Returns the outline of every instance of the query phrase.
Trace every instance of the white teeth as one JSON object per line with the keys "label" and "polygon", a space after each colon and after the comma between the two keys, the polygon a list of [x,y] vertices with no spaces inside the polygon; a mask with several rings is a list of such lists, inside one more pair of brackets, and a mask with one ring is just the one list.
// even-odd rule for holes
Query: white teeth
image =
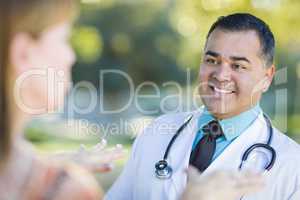
{"label": "white teeth", "polygon": [[220,89],[216,87],[214,87],[215,91],[221,93],[225,94],[229,94],[233,92],[232,91],[224,90]]}

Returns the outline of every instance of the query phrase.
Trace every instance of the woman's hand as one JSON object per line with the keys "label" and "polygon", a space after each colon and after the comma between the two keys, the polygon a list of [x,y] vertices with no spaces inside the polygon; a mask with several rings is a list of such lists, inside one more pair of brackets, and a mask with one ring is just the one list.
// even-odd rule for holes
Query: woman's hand
{"label": "woman's hand", "polygon": [[81,145],[78,151],[74,151],[68,152],[58,153],[50,157],[61,160],[71,161],[85,168],[94,173],[101,172],[99,173],[107,172],[113,169],[114,164],[113,164],[116,160],[120,159],[125,156],[124,155],[125,153],[123,148],[122,145],[116,145],[115,147],[111,148],[107,148],[107,144],[105,140],[102,140],[101,143],[96,144],[96,145],[89,149],[87,148],[83,145]]}
{"label": "woman's hand", "polygon": [[234,172],[236,173],[225,171],[216,172],[201,176],[197,169],[191,166],[188,170],[188,181],[186,189],[183,195],[182,200],[235,200],[242,197],[244,195],[255,192],[263,188],[263,179],[261,175],[254,174],[249,172]]}

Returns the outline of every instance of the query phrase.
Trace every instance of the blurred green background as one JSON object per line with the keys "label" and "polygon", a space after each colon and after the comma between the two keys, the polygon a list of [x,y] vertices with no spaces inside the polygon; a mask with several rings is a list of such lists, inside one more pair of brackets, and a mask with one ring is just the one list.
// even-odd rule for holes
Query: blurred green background
{"label": "blurred green background", "polygon": [[[174,88],[163,87],[163,83],[170,81],[178,82],[186,93],[188,87],[195,88],[197,84],[197,75],[205,38],[212,23],[221,15],[227,15],[234,12],[249,12],[261,18],[269,24],[275,36],[276,42],[276,66],[278,71],[270,91],[264,95],[261,105],[270,116],[277,127],[300,142],[300,52],[300,1],[296,0],[81,0],[81,13],[76,23],[71,41],[77,54],[78,61],[72,69],[73,84],[80,83],[75,93],[70,92],[64,111],[59,113],[46,116],[34,120],[28,126],[26,136],[42,152],[46,153],[78,148],[81,143],[91,146],[104,138],[108,140],[110,146],[121,142],[129,150],[134,137],[151,119],[166,112],[159,107],[162,100],[165,96],[175,93]],[[99,74],[102,70],[120,70],[128,75],[136,86],[146,81],[156,83],[161,91],[161,96],[141,101],[141,108],[148,111],[155,110],[155,112],[140,112],[133,103],[121,112],[108,114],[100,111],[99,106],[106,109],[119,108],[128,102],[130,92],[128,80],[121,76],[114,75],[108,76],[101,83]],[[117,169],[111,173],[97,176],[105,188],[109,187],[122,168],[125,159],[117,163]],[[195,109],[186,102],[179,102],[171,98],[166,104],[167,111],[176,112],[179,106],[183,111]],[[79,112],[73,105],[83,109],[89,105],[94,94],[96,98],[96,105],[86,113]],[[141,92],[145,94],[155,94],[152,87],[144,87]],[[88,123],[79,119],[89,120],[90,128],[82,128],[82,123]],[[127,129],[122,126],[125,121],[134,128]],[[112,135],[111,124],[117,127]],[[93,88],[92,92],[86,88],[86,84]]]}

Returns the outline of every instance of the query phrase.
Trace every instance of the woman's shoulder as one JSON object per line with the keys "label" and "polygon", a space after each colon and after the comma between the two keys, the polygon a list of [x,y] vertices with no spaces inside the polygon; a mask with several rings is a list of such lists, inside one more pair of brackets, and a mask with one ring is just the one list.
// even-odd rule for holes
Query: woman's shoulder
{"label": "woman's shoulder", "polygon": [[31,177],[27,186],[28,186],[26,190],[27,195],[25,199],[36,199],[59,200],[67,199],[78,200],[99,200],[103,195],[98,184],[91,174],[82,168],[74,164],[69,163],[50,160],[39,159],[37,158],[33,167]]}

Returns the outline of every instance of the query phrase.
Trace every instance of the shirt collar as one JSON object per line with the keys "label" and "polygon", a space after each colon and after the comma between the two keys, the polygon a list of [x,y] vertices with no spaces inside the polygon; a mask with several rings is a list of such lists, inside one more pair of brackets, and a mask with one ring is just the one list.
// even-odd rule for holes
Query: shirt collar
{"label": "shirt collar", "polygon": [[[226,140],[232,140],[239,136],[240,135],[251,125],[262,111],[258,103],[257,105],[246,111],[242,113],[231,118],[224,119],[222,120],[218,120],[221,126],[225,136]],[[204,125],[215,119],[212,115],[207,109],[205,106],[203,113],[199,118],[198,123],[199,130],[201,130]]]}

